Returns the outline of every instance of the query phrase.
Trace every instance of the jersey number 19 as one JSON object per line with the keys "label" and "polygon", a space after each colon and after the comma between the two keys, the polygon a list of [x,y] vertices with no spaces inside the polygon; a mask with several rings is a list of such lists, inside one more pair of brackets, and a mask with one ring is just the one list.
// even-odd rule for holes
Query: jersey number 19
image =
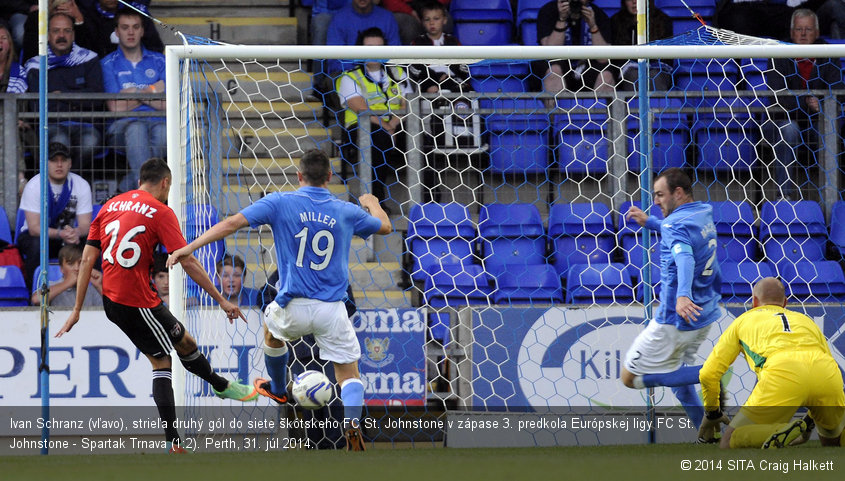
{"label": "jersey number 19", "polygon": [[[335,240],[331,231],[327,230],[318,230],[311,239],[311,249],[317,256],[322,258],[319,263],[309,262],[309,267],[313,270],[320,271],[328,267],[332,257],[334,248]],[[303,227],[294,237],[299,239],[299,246],[296,261],[296,267],[303,267],[303,266],[309,231],[308,227]],[[325,246],[321,247],[322,239],[326,239]]]}

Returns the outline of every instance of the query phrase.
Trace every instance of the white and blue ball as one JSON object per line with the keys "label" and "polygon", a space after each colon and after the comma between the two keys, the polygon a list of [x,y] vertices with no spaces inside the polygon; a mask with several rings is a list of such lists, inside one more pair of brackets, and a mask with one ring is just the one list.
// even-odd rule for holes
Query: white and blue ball
{"label": "white and blue ball", "polygon": [[295,377],[293,381],[293,385],[291,390],[293,397],[300,406],[307,409],[317,409],[326,405],[333,398],[333,390],[332,383],[322,372],[313,370],[307,370]]}

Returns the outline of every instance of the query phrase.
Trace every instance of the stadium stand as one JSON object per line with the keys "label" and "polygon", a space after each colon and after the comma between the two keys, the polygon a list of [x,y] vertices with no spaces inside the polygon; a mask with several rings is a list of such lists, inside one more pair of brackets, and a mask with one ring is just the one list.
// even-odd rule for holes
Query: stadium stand
{"label": "stadium stand", "polygon": [[489,204],[481,207],[478,226],[480,250],[483,264],[488,271],[495,274],[516,269],[521,272],[527,265],[546,264],[546,242],[545,231],[539,210],[532,204]]}
{"label": "stadium stand", "polygon": [[575,304],[593,304],[627,303],[635,301],[634,290],[632,281],[627,268],[624,264],[613,263],[613,264],[573,264],[567,274],[567,302]]}
{"label": "stadium stand", "polygon": [[511,43],[513,26],[513,15],[509,0],[452,0],[450,7],[450,13],[454,22],[454,35],[460,40],[463,45],[506,45]]}
{"label": "stadium stand", "polygon": [[406,241],[406,245],[412,261],[410,271],[412,280],[430,282],[429,276],[439,269],[438,266],[451,264],[470,265],[473,261],[472,239],[476,238],[476,229],[465,206],[455,203],[441,204],[437,202],[413,206],[409,213],[408,231]]}
{"label": "stadium stand", "polygon": [[745,260],[737,262],[732,260],[724,261],[720,260],[720,264],[722,280],[721,291],[723,303],[749,303],[751,299],[753,284],[763,277],[770,277],[775,275],[774,270],[770,264],[765,262],[756,262],[749,260]]}
{"label": "stadium stand", "polygon": [[[626,219],[625,214],[632,205],[641,208],[641,201],[636,201],[632,202],[626,201],[619,207],[620,217],[620,227],[618,233],[618,242],[622,249],[624,261],[629,267],[630,275],[636,279],[640,279],[640,270],[643,265],[643,260],[644,248],[640,243],[640,237],[642,229],[635,221]],[[650,258],[655,265],[659,260],[659,253],[660,237],[658,232],[650,231]],[[652,206],[647,214],[656,216],[660,219],[664,218],[659,206]],[[653,282],[655,282],[660,278],[655,279],[652,275]]]}
{"label": "stadium stand", "polygon": [[514,111],[525,111],[530,113],[515,113],[489,114],[486,119],[487,129],[490,133],[489,142],[491,171],[499,173],[540,173],[545,171],[549,163],[549,150],[548,143],[549,115],[543,112],[542,101],[533,99],[493,99],[489,106],[501,112]]}
{"label": "stadium stand", "polygon": [[9,219],[3,206],[0,206],[0,240],[4,241],[12,245],[14,239],[13,238],[10,225],[9,223]]}
{"label": "stadium stand", "polygon": [[[57,264],[48,264],[48,283],[60,281],[63,277],[60,266]],[[35,269],[33,278],[38,280],[41,272],[41,266],[39,266]],[[38,289],[38,285],[33,285],[33,293]]]}
{"label": "stadium stand", "polygon": [[540,8],[549,0],[519,0],[517,4],[516,19],[516,25],[519,37],[523,45],[537,45],[537,18]]}
{"label": "stadium stand", "polygon": [[[653,114],[652,127],[652,145],[653,171],[658,172],[670,167],[676,167],[683,168],[686,164],[686,155],[685,151],[690,142],[690,133],[688,115],[680,110],[683,106],[683,99],[671,98],[658,98],[652,100],[648,110]],[[633,172],[641,172],[639,133],[640,129],[638,99],[633,97],[629,102],[629,111],[634,114],[627,120],[628,138],[628,169]]]}
{"label": "stadium stand", "polygon": [[563,303],[563,291],[560,277],[552,266],[547,264],[523,265],[503,271],[495,277],[496,289],[491,296],[494,304],[523,304],[546,303]]}
{"label": "stadium stand", "polygon": [[779,269],[780,276],[788,285],[789,295],[799,302],[836,302],[845,301],[845,275],[837,261],[822,261],[818,262],[800,261],[793,263],[784,263]]}
{"label": "stadium stand", "polygon": [[608,147],[608,141],[603,131],[608,121],[606,100],[602,99],[560,99],[557,103],[559,108],[563,109],[566,114],[554,116],[553,125],[553,131],[558,142],[557,153],[559,167],[567,176],[584,174],[591,175],[598,175],[607,171]]}
{"label": "stadium stand", "polygon": [[833,205],[830,220],[830,239],[836,249],[841,256],[845,257],[845,201],[838,201]]}
{"label": "stadium stand", "polygon": [[717,257],[720,262],[728,261],[735,262],[741,262],[745,260],[757,260],[757,243],[753,234],[754,214],[750,205],[744,202],[723,201],[721,202],[711,202],[713,209],[713,217],[717,232]]}
{"label": "stadium stand", "polygon": [[[571,204],[556,204],[551,207],[548,222],[548,234],[553,246],[553,264],[560,275],[572,280],[568,273],[571,267],[577,264],[585,264],[596,265],[609,264],[611,260],[610,255],[615,246],[616,238],[614,230],[612,217],[608,207],[602,203],[573,203]],[[567,290],[570,288],[567,280]]]}
{"label": "stadium stand", "polygon": [[27,290],[23,275],[20,269],[15,266],[0,266],[0,306],[8,307],[21,306],[28,306],[30,296]]}
{"label": "stadium stand", "polygon": [[760,232],[759,236],[767,260],[776,265],[780,274],[782,265],[802,261],[825,261],[825,247],[827,239],[827,228],[820,205],[813,201],[794,201],[782,200],[775,202],[768,202],[763,205],[760,216]]}
{"label": "stadium stand", "polygon": [[490,295],[492,291],[493,277],[479,265],[443,264],[425,280],[425,287],[424,296],[427,304],[434,308],[449,307],[457,307],[469,305],[486,305],[490,303]]}

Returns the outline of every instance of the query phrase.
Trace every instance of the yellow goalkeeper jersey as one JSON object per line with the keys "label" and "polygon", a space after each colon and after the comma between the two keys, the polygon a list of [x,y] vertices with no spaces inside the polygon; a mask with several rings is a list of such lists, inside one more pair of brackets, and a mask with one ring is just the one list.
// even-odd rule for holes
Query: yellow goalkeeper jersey
{"label": "yellow goalkeeper jersey", "polygon": [[820,351],[830,355],[830,350],[826,339],[814,321],[804,314],[773,305],[767,305],[754,308],[736,318],[720,338],[705,362],[699,374],[702,390],[703,403],[706,411],[719,408],[719,380],[741,351],[751,368],[759,378],[761,372],[771,360],[781,354],[798,351]]}

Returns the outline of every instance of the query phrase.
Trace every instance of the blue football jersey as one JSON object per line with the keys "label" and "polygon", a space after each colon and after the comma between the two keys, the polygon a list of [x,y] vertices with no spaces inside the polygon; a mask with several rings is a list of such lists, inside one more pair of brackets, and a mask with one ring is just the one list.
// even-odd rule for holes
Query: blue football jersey
{"label": "blue football jersey", "polygon": [[[661,288],[660,305],[655,316],[656,323],[673,324],[680,330],[692,330],[701,328],[719,319],[721,312],[718,304],[721,300],[721,275],[719,263],[716,257],[717,235],[713,219],[711,205],[699,202],[693,202],[679,205],[670,215],[660,222],[661,242],[660,246]],[[695,323],[689,323],[676,313],[675,308],[679,293],[688,295],[694,303],[703,309]],[[678,265],[676,261],[678,257],[690,253],[694,260],[694,270],[687,277],[692,279],[690,285],[679,287]]]}
{"label": "blue football jersey", "polygon": [[307,298],[331,302],[344,300],[348,284],[348,259],[352,235],[366,238],[381,229],[381,221],[354,204],[336,199],[327,189],[305,186],[294,192],[271,194],[240,211],[252,227],[267,224],[271,226],[276,250],[280,282],[280,288],[275,300],[283,308],[292,298]]}

